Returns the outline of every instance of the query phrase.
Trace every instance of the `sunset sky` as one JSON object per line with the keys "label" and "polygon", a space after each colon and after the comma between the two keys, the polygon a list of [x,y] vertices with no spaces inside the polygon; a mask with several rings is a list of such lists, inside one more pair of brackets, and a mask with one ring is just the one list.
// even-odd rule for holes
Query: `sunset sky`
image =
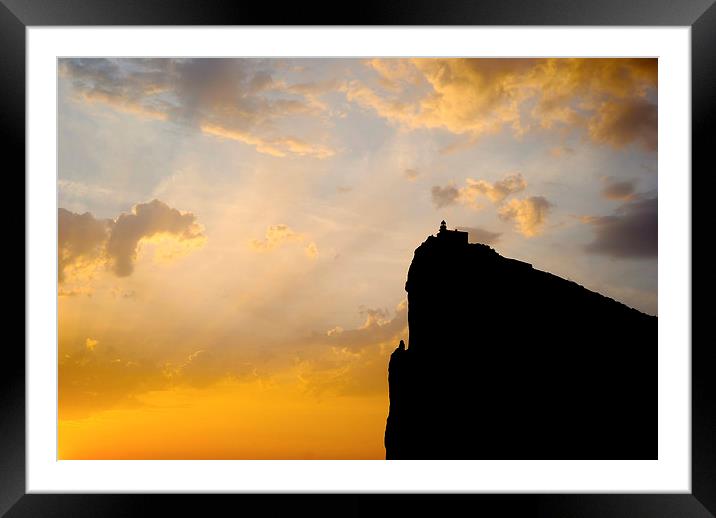
{"label": "sunset sky", "polygon": [[59,458],[208,459],[381,459],[386,455],[382,442],[388,408],[387,360],[401,338],[407,339],[405,279],[414,249],[446,219],[449,227],[469,230],[471,241],[488,243],[504,256],[517,258],[651,314],[657,314],[657,61],[653,59],[64,59],[59,61],[59,255]]}

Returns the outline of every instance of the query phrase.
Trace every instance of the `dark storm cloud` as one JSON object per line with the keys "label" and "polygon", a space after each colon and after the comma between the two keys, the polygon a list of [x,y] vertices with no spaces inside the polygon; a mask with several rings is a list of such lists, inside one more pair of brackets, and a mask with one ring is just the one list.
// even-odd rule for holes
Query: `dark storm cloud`
{"label": "dark storm cloud", "polygon": [[602,217],[590,217],[584,218],[585,222],[593,227],[595,232],[595,240],[585,248],[588,253],[604,255],[616,258],[651,258],[657,256],[658,248],[658,203],[657,198],[650,198],[626,203],[616,210],[613,215]]}

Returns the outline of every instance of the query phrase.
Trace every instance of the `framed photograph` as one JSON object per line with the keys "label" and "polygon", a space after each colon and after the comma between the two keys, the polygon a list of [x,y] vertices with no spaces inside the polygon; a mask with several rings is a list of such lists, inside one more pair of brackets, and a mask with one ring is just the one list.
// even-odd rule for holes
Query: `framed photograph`
{"label": "framed photograph", "polygon": [[[539,5],[514,0],[497,6],[454,2],[405,6],[405,11],[368,8],[353,20],[322,20],[309,11],[240,13],[214,3],[113,5],[109,2],[4,2],[1,13],[4,135],[25,173],[26,345],[7,365],[1,510],[9,516],[122,516],[180,509],[205,514],[209,500],[147,496],[156,493],[228,493],[248,504],[246,493],[308,493],[316,496],[281,500],[293,513],[372,514],[384,506],[377,493],[470,493],[476,507],[508,505],[541,516],[707,516],[716,513],[712,352],[692,335],[692,171],[702,165],[712,122],[716,9],[707,1],[686,1],[677,13],[666,0],[633,6],[576,2]],[[444,513],[451,503],[431,498],[415,510]],[[265,510],[268,496],[249,504]]]}

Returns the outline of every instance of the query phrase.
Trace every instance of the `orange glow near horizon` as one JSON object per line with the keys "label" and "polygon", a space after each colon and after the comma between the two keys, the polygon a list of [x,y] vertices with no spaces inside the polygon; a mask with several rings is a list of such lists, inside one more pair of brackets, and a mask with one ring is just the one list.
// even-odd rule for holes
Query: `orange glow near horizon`
{"label": "orange glow near horizon", "polygon": [[181,389],[146,393],[135,407],[102,411],[84,419],[59,421],[59,459],[66,459],[284,459],[382,459],[386,456],[382,443],[387,404],[385,396],[328,398],[324,400],[308,397],[289,387],[265,389],[260,383],[242,384],[227,382],[215,385],[208,389]]}

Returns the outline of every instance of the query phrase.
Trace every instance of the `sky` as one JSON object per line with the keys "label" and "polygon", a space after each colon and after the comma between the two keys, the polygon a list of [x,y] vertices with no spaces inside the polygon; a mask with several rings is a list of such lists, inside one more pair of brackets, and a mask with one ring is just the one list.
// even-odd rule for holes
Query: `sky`
{"label": "sky", "polygon": [[381,459],[388,406],[387,361],[400,339],[407,339],[406,275],[415,249],[446,220],[449,228],[468,230],[471,242],[487,243],[504,256],[520,259],[650,314],[657,315],[657,59],[101,59],[60,59],[58,65],[58,279],[59,457],[65,459]]}

